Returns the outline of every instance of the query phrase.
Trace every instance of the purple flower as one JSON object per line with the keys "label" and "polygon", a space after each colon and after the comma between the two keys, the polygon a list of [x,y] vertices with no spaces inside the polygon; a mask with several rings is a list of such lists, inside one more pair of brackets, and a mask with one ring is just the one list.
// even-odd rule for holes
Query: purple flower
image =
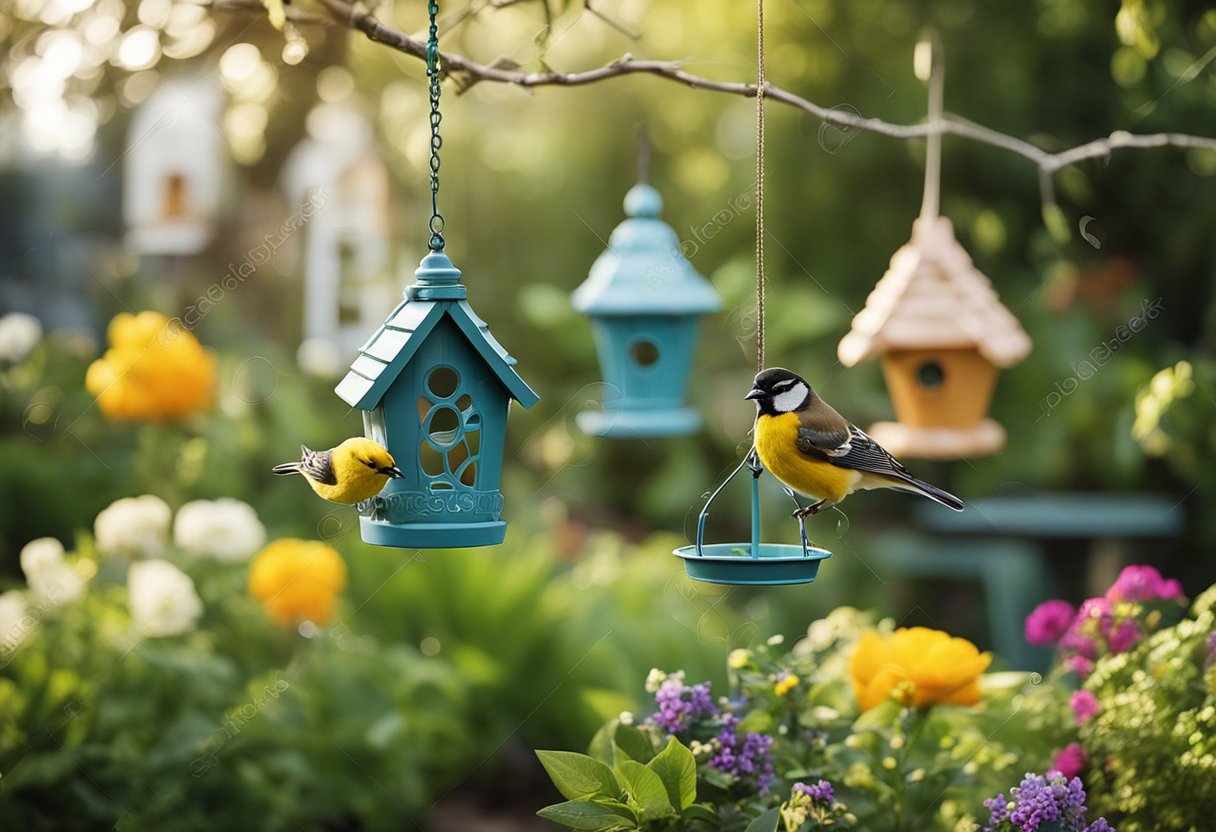
{"label": "purple flower", "polygon": [[1074,618],[1076,611],[1072,605],[1063,600],[1053,599],[1041,603],[1026,617],[1024,627],[1025,637],[1031,644],[1043,646],[1056,643],[1067,631]]}
{"label": "purple flower", "polygon": [[834,799],[834,788],[828,780],[820,779],[817,783],[808,785],[802,782],[793,783],[792,793],[805,795],[813,802],[831,804]]}
{"label": "purple flower", "polygon": [[1155,567],[1144,565],[1131,565],[1124,568],[1116,580],[1107,591],[1106,599],[1112,602],[1123,601],[1136,602],[1162,599],[1169,600],[1182,597],[1182,587],[1175,579],[1165,580]]}
{"label": "purple flower", "polygon": [[717,713],[717,708],[712,699],[709,682],[688,686],[684,686],[682,675],[674,675],[667,678],[655,693],[657,711],[650,719],[669,734],[677,734],[688,729],[695,719],[714,717]]}
{"label": "purple flower", "polygon": [[1075,673],[1082,679],[1087,678],[1093,670],[1094,666],[1092,660],[1082,655],[1074,655],[1064,658],[1064,664],[1067,669]]}
{"label": "purple flower", "polygon": [[1124,619],[1107,635],[1111,651],[1117,654],[1129,651],[1141,640],[1142,634],[1136,619]]}
{"label": "purple flower", "polygon": [[721,716],[721,728],[716,738],[718,751],[709,761],[709,766],[739,779],[754,776],[761,796],[766,796],[775,778],[771,756],[772,737],[765,734],[751,732],[741,739],[738,733],[738,717],[730,712]]}
{"label": "purple flower", "polygon": [[1078,725],[1084,725],[1101,711],[1101,706],[1097,698],[1091,691],[1083,689],[1075,692],[1071,698],[1070,705]]}
{"label": "purple flower", "polygon": [[1083,748],[1077,743],[1070,743],[1057,754],[1053,763],[1053,768],[1059,771],[1066,777],[1075,777],[1081,773],[1087,763],[1088,757]]}
{"label": "purple flower", "polygon": [[983,803],[990,813],[989,820],[983,828],[986,832],[1007,832],[1037,832],[1041,829],[1051,829],[1063,832],[1114,832],[1104,820],[1100,819],[1091,825],[1086,826],[1086,794],[1079,778],[1069,777],[1057,770],[1051,770],[1044,776],[1027,773],[1016,789],[1012,789],[1008,801],[1003,793]]}

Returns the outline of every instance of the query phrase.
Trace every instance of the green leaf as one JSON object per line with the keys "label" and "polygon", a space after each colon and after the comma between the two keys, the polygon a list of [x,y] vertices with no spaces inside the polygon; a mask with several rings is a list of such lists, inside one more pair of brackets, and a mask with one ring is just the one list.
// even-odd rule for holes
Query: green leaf
{"label": "green leaf", "polygon": [[557,751],[537,751],[538,757],[560,793],[570,800],[592,796],[601,796],[614,799],[619,796],[621,789],[613,772],[603,763],[591,757],[573,752]]}
{"label": "green leaf", "polygon": [[646,765],[659,776],[663,783],[671,803],[682,811],[691,806],[696,800],[696,763],[692,752],[674,737],[670,737],[667,746]]}
{"label": "green leaf", "polygon": [[852,726],[854,731],[861,731],[874,730],[895,725],[899,719],[901,706],[891,698],[876,707],[864,713],[857,718]]}
{"label": "green leaf", "polygon": [[708,804],[695,804],[685,809],[681,816],[683,820],[688,822],[699,821],[717,826],[719,819],[717,812]]}
{"label": "green leaf", "polygon": [[761,709],[757,709],[748,713],[740,722],[738,726],[738,730],[741,736],[747,733],[771,733],[774,728],[774,719],[768,712]]}
{"label": "green leaf", "polygon": [[775,807],[765,812],[750,823],[746,828],[745,832],[776,832],[777,826],[780,819],[780,807]]}
{"label": "green leaf", "polygon": [[620,724],[616,730],[614,740],[616,746],[628,758],[644,764],[649,762],[655,755],[654,745],[648,736],[632,726]]}
{"label": "green leaf", "polygon": [[267,10],[269,21],[276,30],[282,31],[286,21],[286,17],[284,4],[284,0],[263,0],[263,5]]}
{"label": "green leaf", "polygon": [[656,772],[633,760],[626,760],[621,762],[618,768],[627,793],[632,801],[636,803],[641,810],[641,821],[675,816],[675,810],[662,780]]}
{"label": "green leaf", "polygon": [[639,828],[632,812],[627,806],[616,801],[593,801],[579,799],[546,807],[536,812],[539,816],[576,830],[589,830],[593,832],[609,832],[615,830],[634,830]]}
{"label": "green leaf", "polygon": [[593,737],[588,748],[589,755],[603,762],[611,767],[615,764],[615,744],[613,739],[619,723],[617,719],[613,719],[604,724]]}

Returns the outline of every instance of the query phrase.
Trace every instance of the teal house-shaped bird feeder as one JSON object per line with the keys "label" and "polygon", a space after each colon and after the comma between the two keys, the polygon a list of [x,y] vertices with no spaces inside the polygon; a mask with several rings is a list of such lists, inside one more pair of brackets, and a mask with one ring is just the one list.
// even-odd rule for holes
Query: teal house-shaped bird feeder
{"label": "teal house-shaped bird feeder", "polygon": [[500,518],[504,500],[499,489],[510,400],[529,408],[538,398],[514,369],[515,362],[468,304],[460,273],[444,253],[432,251],[415,271],[417,282],[405,290],[405,299],[363,347],[336,392],[344,401],[364,412],[365,435],[388,448],[405,477],[389,480],[381,494],[360,505],[362,538],[370,544],[404,548],[451,548],[493,545],[503,542],[507,523]]}
{"label": "teal house-shaped bird feeder", "polygon": [[597,258],[586,281],[572,294],[574,309],[590,317],[606,389],[602,409],[580,412],[576,421],[587,434],[610,437],[656,437],[688,434],[700,428],[700,413],[684,404],[692,366],[700,315],[718,310],[722,302],[711,284],[693,268],[681,251],[675,231],[660,219],[662,196],[649,184],[636,184],[623,201],[627,217],[612,233],[608,249]]}

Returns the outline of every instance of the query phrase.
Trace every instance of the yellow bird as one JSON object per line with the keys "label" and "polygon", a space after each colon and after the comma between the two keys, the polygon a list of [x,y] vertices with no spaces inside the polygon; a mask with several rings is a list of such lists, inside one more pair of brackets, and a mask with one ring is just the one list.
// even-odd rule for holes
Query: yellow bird
{"label": "yellow bird", "polygon": [[403,478],[403,474],[396,466],[393,458],[385,448],[372,440],[363,437],[349,438],[333,449],[317,452],[301,444],[301,461],[277,465],[271,470],[278,475],[302,474],[319,496],[329,501],[348,504],[357,503],[377,495],[390,478]]}
{"label": "yellow bird", "polygon": [[744,397],[757,403],[757,416],[754,429],[755,447],[761,463],[780,481],[794,491],[818,502],[793,512],[800,518],[834,506],[854,491],[878,488],[891,488],[921,494],[957,511],[963,511],[964,503],[955,496],[916,478],[867,434],[849,422],[817,395],[806,381],[791,371],[781,368],[769,368],[756,375],[752,390]]}

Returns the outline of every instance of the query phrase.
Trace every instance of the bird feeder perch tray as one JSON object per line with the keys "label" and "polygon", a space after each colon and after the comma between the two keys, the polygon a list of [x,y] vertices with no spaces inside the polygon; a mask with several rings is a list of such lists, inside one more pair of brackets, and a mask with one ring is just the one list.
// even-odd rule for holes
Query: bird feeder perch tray
{"label": "bird feeder perch tray", "polygon": [[[698,516],[695,545],[676,548],[672,553],[683,560],[688,576],[694,580],[717,584],[745,586],[793,585],[811,583],[816,579],[821,562],[832,555],[830,551],[809,544],[803,523],[800,519],[800,545],[767,543],[760,542],[760,516],[759,478],[764,470],[753,448],[745,458],[712,493]],[[711,505],[725,487],[745,466],[752,475],[751,508],[751,540],[744,543],[704,543],[704,532]]]}

